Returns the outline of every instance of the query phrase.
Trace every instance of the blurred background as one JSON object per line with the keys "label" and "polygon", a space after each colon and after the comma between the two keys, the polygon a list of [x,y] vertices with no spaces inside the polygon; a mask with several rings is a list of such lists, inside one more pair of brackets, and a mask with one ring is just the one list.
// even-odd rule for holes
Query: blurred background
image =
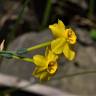
{"label": "blurred background", "polygon": [[[96,94],[96,73],[87,74],[75,76],[71,76],[67,77],[66,74],[71,74],[86,71],[92,70],[96,70],[96,13],[96,9],[95,4],[96,6],[96,1],[94,0],[0,0],[0,44],[4,39],[5,41],[5,49],[3,50],[13,50],[13,51],[17,50],[21,48],[27,48],[40,43],[45,42],[53,38],[52,37],[50,30],[48,28],[49,24],[57,23],[58,19],[62,20],[67,27],[71,27],[76,33],[78,37],[77,43],[75,47],[76,53],[77,55],[74,61],[70,62],[66,60],[62,57],[59,62],[60,66],[58,71],[56,75],[52,80],[42,83],[34,78],[32,75],[32,72],[34,68],[34,64],[25,62],[18,60],[8,59],[0,57],[0,96],[86,96],[95,96]],[[31,53],[28,53],[24,56],[31,57],[35,54],[44,54],[44,52],[45,48],[43,48],[35,51]],[[20,87],[20,85],[22,87],[22,91]],[[45,91],[43,90],[46,89]]]}

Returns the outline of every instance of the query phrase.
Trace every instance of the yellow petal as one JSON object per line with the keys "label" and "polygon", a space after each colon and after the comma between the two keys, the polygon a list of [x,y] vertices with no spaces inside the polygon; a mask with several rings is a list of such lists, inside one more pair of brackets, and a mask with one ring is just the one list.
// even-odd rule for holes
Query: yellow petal
{"label": "yellow petal", "polygon": [[45,66],[46,68],[46,60],[44,56],[39,55],[35,55],[34,57],[33,55],[33,60],[35,65],[42,67]]}
{"label": "yellow petal", "polygon": [[40,80],[48,80],[48,73],[47,72],[43,72],[40,77]]}
{"label": "yellow petal", "polygon": [[60,20],[58,20],[58,24],[56,23],[52,25],[49,25],[49,28],[52,32],[55,37],[62,37],[65,30],[65,27],[62,21]]}
{"label": "yellow petal", "polygon": [[69,48],[69,46],[67,42],[64,47],[63,52],[65,56],[68,60],[73,60],[75,57],[75,52]]}
{"label": "yellow petal", "polygon": [[32,74],[33,76],[40,79],[40,78],[43,73],[44,71],[45,73],[45,69],[44,69],[41,67],[42,68],[36,67]]}
{"label": "yellow petal", "polygon": [[44,72],[42,75],[41,73],[40,80],[47,81],[45,80],[50,80],[51,79],[53,75],[51,75],[47,72]]}
{"label": "yellow petal", "polygon": [[65,26],[63,22],[62,21],[58,19],[58,26],[63,29],[61,30],[64,31],[65,30]]}
{"label": "yellow petal", "polygon": [[64,37],[68,39],[66,40],[71,44],[75,44],[76,42],[77,37],[75,33],[72,29],[66,29],[64,33]]}
{"label": "yellow petal", "polygon": [[43,72],[41,72],[37,74],[36,75],[33,71],[32,75],[35,77],[40,79],[40,75],[41,76]]}
{"label": "yellow petal", "polygon": [[63,50],[64,44],[65,46],[66,40],[63,38],[59,38],[57,39],[52,41],[51,45],[51,49],[53,53],[57,54],[61,54]]}
{"label": "yellow petal", "polygon": [[58,58],[58,56],[51,51],[49,50],[48,56],[47,57],[48,61],[56,61]]}
{"label": "yellow petal", "polygon": [[35,71],[31,74],[35,77],[38,78],[40,78],[40,76],[42,73],[42,72],[37,74]]}
{"label": "yellow petal", "polygon": [[34,71],[33,70],[33,74],[37,74],[42,72],[45,71],[46,68],[44,67],[36,67]]}
{"label": "yellow petal", "polygon": [[37,72],[38,68],[35,68],[35,71],[33,71],[32,75],[37,78],[41,80],[50,80],[50,79],[53,75],[54,74],[49,74],[46,70],[44,71],[45,70]]}
{"label": "yellow petal", "polygon": [[49,50],[49,48],[47,46],[45,53],[45,57],[48,56]]}

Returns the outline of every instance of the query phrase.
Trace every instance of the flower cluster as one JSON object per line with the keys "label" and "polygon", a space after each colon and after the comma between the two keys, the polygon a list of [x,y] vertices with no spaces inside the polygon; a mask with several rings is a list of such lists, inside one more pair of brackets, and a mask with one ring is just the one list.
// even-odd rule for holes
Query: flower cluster
{"label": "flower cluster", "polygon": [[64,23],[60,20],[57,21],[59,22],[52,25],[49,25],[49,29],[50,29],[54,37],[55,38],[51,41],[50,48],[51,49],[46,48],[45,56],[39,55],[37,55],[33,56],[33,61],[36,66],[35,71],[34,69],[33,75],[41,80],[48,80],[53,76],[54,76],[56,72],[58,69],[58,65],[57,61],[60,55],[61,54],[63,53],[66,59],[71,60],[73,60],[75,57],[75,53],[76,55],[75,51],[72,50],[72,47],[75,43],[76,45],[76,40],[77,38],[75,32],[70,28],[65,28],[65,27]]}

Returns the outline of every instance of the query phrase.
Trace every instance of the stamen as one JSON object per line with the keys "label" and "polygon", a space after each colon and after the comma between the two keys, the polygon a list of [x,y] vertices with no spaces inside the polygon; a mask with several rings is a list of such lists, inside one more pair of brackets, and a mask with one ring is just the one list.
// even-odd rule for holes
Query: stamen
{"label": "stamen", "polygon": [[55,73],[57,69],[57,64],[56,66],[57,63],[53,61],[52,61],[50,62],[49,62],[47,71],[52,74],[54,74]]}
{"label": "stamen", "polygon": [[68,37],[71,38],[72,36],[72,31],[69,31],[68,33]]}

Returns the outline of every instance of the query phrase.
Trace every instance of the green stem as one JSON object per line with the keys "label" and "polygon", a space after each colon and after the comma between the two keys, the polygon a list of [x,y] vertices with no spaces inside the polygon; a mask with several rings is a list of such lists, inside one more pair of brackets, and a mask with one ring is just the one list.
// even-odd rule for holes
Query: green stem
{"label": "green stem", "polygon": [[89,0],[89,7],[88,16],[90,19],[93,15],[94,9],[94,0]]}
{"label": "green stem", "polygon": [[22,60],[28,62],[33,62],[33,60],[34,59],[25,57],[21,56],[18,56],[15,52],[9,51],[0,51],[0,55],[8,58],[12,58]]}
{"label": "green stem", "polygon": [[21,60],[27,62],[31,62],[32,64],[33,60],[32,58],[29,58],[17,56],[13,55],[15,56],[12,56],[12,58]]}
{"label": "green stem", "polygon": [[1,52],[0,50],[0,54],[8,54],[6,53],[11,54],[16,54],[12,51],[6,51],[2,50]]}
{"label": "green stem", "polygon": [[[17,53],[12,51],[0,51],[0,56],[6,57],[6,58],[14,58],[14,59],[19,59],[19,60],[22,60],[27,62],[33,62],[33,59],[32,58],[22,57],[22,56],[18,56],[18,53],[20,53],[21,52],[23,54],[23,53],[29,52],[38,49],[39,48],[45,47],[51,44],[51,41],[49,41],[38,45],[40,45],[32,46],[32,47],[25,49],[23,51],[21,50],[21,51],[17,51]],[[22,52],[21,51],[22,51]]]}
{"label": "green stem", "polygon": [[40,48],[45,47],[51,44],[51,41],[49,41],[35,46],[33,46],[29,48],[27,48],[27,52],[29,52]]}
{"label": "green stem", "polygon": [[25,1],[21,10],[17,19],[15,26],[12,31],[13,32],[15,32],[17,27],[18,27],[18,25],[23,15],[24,10],[27,5],[28,4],[30,0],[25,0]]}
{"label": "green stem", "polygon": [[[96,74],[96,70],[91,70],[87,71],[84,71],[75,73],[69,74],[64,74],[62,77],[62,75],[56,78],[59,79],[64,77],[65,78],[75,77],[76,76],[89,74],[94,74],[92,73]],[[55,79],[54,77],[53,80]]]}
{"label": "green stem", "polygon": [[52,4],[52,0],[47,0],[47,3],[46,8],[44,12],[43,18],[40,29],[43,29],[46,25],[48,21],[49,17],[48,19],[49,16]]}
{"label": "green stem", "polygon": [[64,76],[65,78],[68,77],[72,77],[82,75],[91,74],[95,73],[96,75],[96,70],[91,70],[93,71],[86,71],[75,73],[71,74],[67,74]]}

